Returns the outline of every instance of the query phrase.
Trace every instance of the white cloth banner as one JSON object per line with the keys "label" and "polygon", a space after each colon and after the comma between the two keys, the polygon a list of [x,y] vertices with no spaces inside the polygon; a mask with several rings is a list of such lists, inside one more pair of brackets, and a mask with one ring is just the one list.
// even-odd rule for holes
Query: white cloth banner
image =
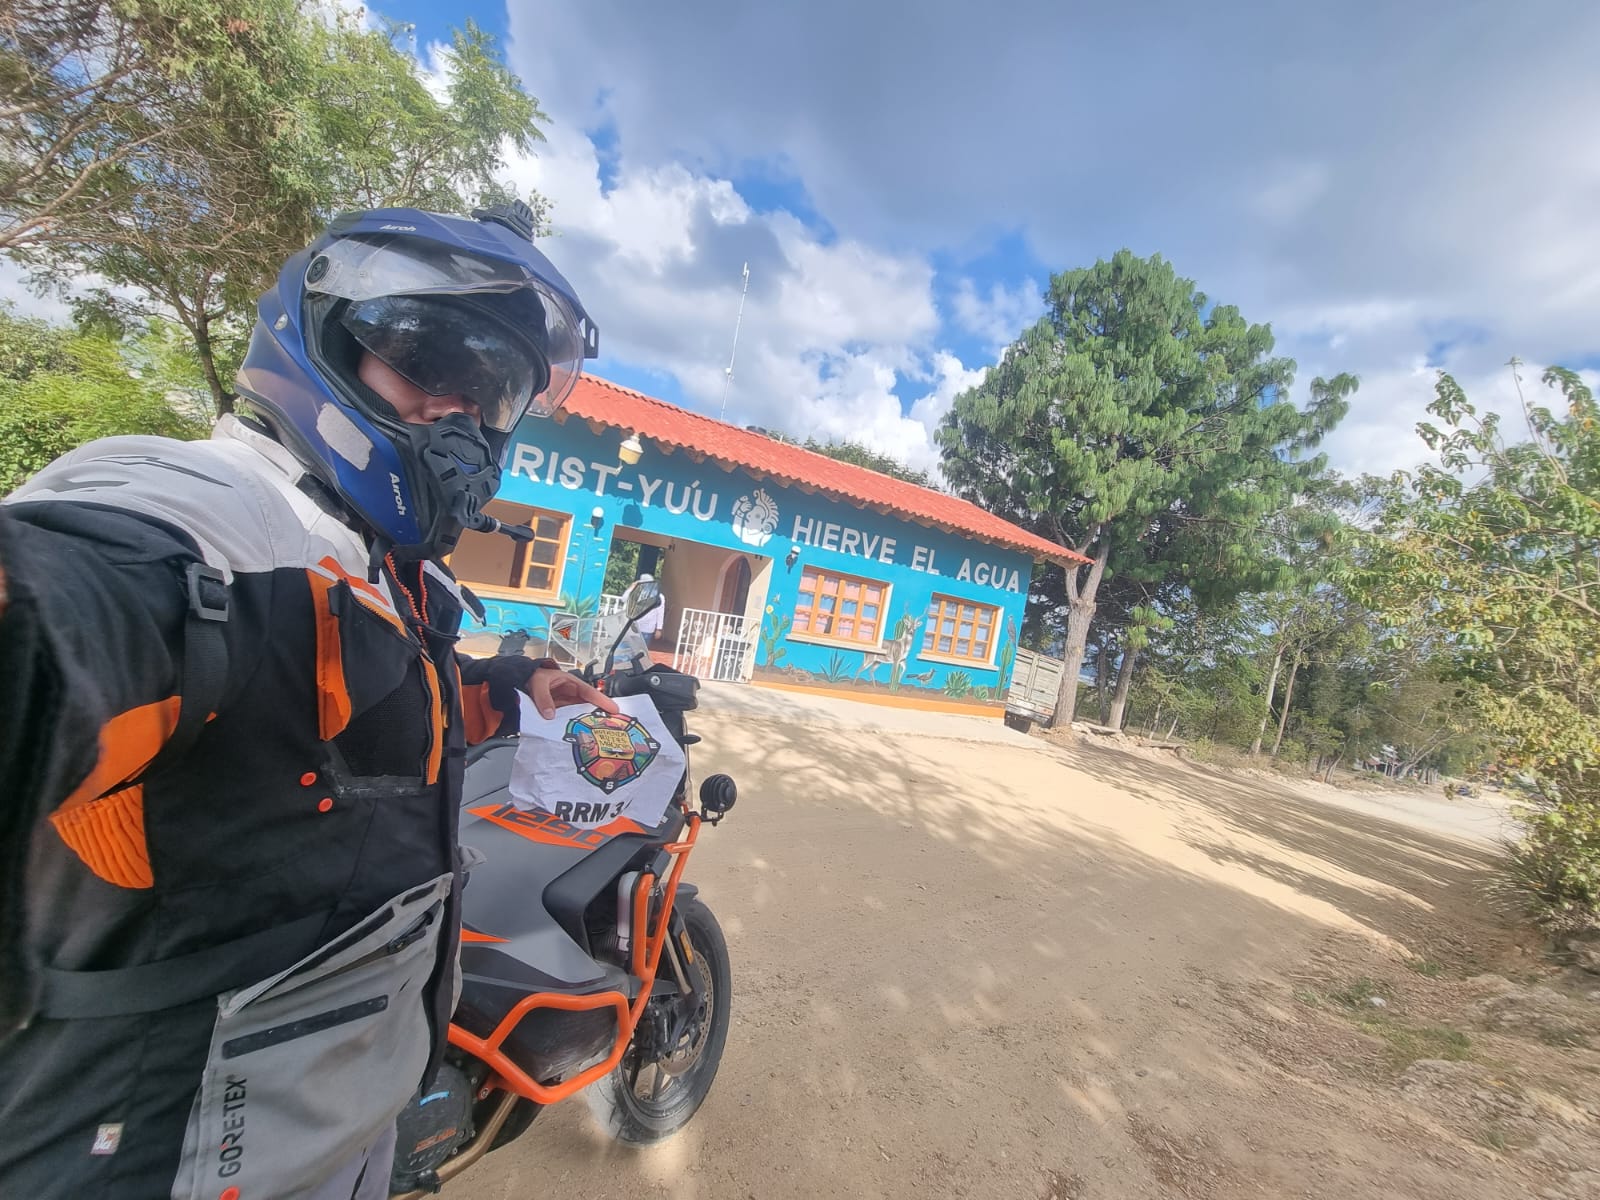
{"label": "white cloth banner", "polygon": [[593,828],[625,817],[649,829],[659,824],[677,789],[686,761],[684,750],[669,733],[648,695],[618,698],[619,715],[612,715],[586,704],[561,707],[551,719],[542,718],[527,695],[520,695],[520,733],[509,784],[510,799],[521,809],[541,809],[575,825]]}

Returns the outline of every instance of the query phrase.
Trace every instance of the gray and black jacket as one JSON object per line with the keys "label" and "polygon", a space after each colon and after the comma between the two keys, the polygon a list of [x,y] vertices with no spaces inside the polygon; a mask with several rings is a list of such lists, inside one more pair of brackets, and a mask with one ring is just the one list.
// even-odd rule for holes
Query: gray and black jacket
{"label": "gray and black jacket", "polygon": [[[0,504],[0,563],[9,599],[0,623],[0,1196],[42,1198],[294,1196],[373,1143],[437,1060],[453,1000],[460,862],[455,839],[466,726],[453,640],[461,618],[460,592],[437,565],[384,566],[373,584],[364,540],[307,487],[292,456],[263,433],[227,417],[209,443],[133,437],[94,442],[57,461]],[[194,702],[197,675],[221,665],[202,713]]]}

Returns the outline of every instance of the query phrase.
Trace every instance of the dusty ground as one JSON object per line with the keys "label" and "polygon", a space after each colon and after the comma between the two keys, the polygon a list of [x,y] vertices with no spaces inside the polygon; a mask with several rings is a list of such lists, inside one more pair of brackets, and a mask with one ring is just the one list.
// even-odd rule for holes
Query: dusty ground
{"label": "dusty ground", "polygon": [[673,1141],[641,1154],[608,1143],[579,1099],[546,1112],[520,1142],[489,1157],[444,1193],[448,1197],[858,1197],[1246,1197],[1589,1198],[1599,1195],[1600,1137],[1600,977],[1559,976],[1484,900],[1485,847],[1248,781],[1090,744],[1064,748],[1006,738],[978,741],[712,712],[701,716],[697,771],[728,770],[743,783],[741,806],[701,842],[689,870],[726,929],[733,959],[736,1013],[719,1079],[698,1118]]}

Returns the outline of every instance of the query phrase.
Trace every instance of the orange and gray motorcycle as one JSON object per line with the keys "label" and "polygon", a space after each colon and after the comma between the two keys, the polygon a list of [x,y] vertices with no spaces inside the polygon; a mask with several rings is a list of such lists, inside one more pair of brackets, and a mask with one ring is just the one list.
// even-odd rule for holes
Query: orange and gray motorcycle
{"label": "orange and gray motorcycle", "polygon": [[[400,1116],[390,1193],[410,1198],[432,1194],[483,1156],[522,1135],[544,1107],[582,1092],[605,1127],[620,1141],[641,1146],[670,1136],[692,1119],[714,1082],[729,1027],[731,980],[727,947],[718,923],[683,871],[703,828],[720,822],[737,800],[735,782],[725,774],[703,780],[692,799],[688,764],[661,824],[647,829],[624,817],[596,827],[513,804],[508,788],[517,739],[495,738],[470,750],[459,840],[481,854],[463,893],[462,988],[442,1068]],[[637,649],[619,668],[615,644],[603,669],[585,672],[611,696],[647,695],[684,751],[700,739],[686,730],[684,714],[696,707],[697,679],[652,663],[628,622],[619,638]],[[646,594],[630,608],[648,610]]]}

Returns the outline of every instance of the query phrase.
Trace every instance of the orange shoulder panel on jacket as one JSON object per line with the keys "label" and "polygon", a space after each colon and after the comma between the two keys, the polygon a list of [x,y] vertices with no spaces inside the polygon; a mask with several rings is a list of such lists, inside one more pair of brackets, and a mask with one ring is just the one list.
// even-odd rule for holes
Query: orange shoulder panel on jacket
{"label": "orange shoulder panel on jacket", "polygon": [[137,784],[83,804],[61,809],[51,815],[50,820],[63,841],[95,875],[113,885],[133,889],[151,888],[154,884],[144,826],[142,786]]}
{"label": "orange shoulder panel on jacket", "polygon": [[130,709],[115,716],[106,722],[99,733],[99,754],[96,764],[84,781],[61,803],[59,811],[63,812],[95,800],[111,789],[135,777],[152,761],[176,728],[181,705],[181,697],[173,696],[162,700]]}
{"label": "orange shoulder panel on jacket", "polygon": [[49,817],[60,838],[99,877],[120,887],[149,888],[153,881],[144,829],[142,785],[107,792],[141,773],[161,750],[177,725],[182,700],[175,696],[122,712],[105,723],[100,732],[98,760],[87,777]]}

